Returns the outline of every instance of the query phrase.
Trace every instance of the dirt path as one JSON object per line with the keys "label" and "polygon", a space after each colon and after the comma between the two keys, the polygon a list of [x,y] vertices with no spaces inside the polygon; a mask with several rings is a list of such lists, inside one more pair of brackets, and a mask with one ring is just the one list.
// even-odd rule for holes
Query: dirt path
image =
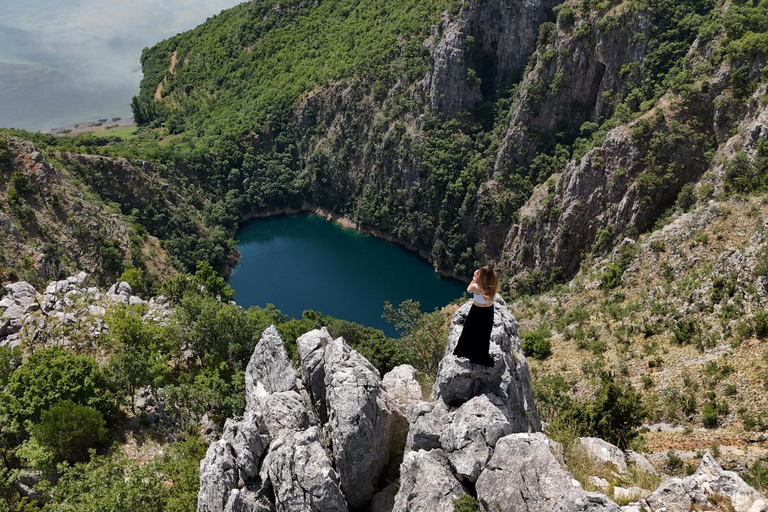
{"label": "dirt path", "polygon": [[[166,83],[166,78],[165,76],[158,85],[154,95],[154,100],[162,100],[162,91]],[[177,51],[174,51],[171,55],[171,59],[169,67],[169,71],[171,74],[175,74],[175,68],[178,62],[177,57]]]}

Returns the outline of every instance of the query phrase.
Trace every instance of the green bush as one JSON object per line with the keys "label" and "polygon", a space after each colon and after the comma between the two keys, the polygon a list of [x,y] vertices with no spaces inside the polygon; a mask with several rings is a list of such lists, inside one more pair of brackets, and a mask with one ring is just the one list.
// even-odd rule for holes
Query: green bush
{"label": "green bush", "polygon": [[39,423],[33,425],[30,429],[32,439],[45,450],[51,453],[53,462],[57,463],[64,461],[71,463],[87,461],[89,457],[88,449],[106,441],[106,423],[101,413],[92,407],[76,404],[69,399],[58,403],[42,413]]}
{"label": "green bush", "polygon": [[634,258],[637,252],[637,244],[633,243],[629,244],[625,244],[620,247],[615,261],[611,262],[607,265],[606,270],[601,276],[601,282],[604,288],[610,289],[618,287],[621,283],[621,279],[624,273]]}
{"label": "green bush", "polygon": [[581,403],[564,403],[565,407],[552,422],[549,427],[550,435],[554,434],[557,440],[566,443],[573,437],[582,436],[599,437],[623,449],[627,448],[638,435],[638,429],[642,424],[643,419],[648,416],[648,410],[640,395],[629,382],[616,380],[611,372],[600,371],[600,385],[593,400]]}
{"label": "green bush", "polygon": [[458,498],[453,500],[454,512],[482,512],[485,510],[477,499],[469,495],[465,494]]}
{"label": "green bush", "polygon": [[522,338],[522,348],[525,355],[537,359],[545,359],[550,356],[552,352],[550,339],[551,335],[549,329],[544,326],[540,326],[538,330],[525,334]]}
{"label": "green bush", "polygon": [[768,460],[762,459],[756,461],[741,475],[745,481],[760,492],[764,494],[768,493]]}

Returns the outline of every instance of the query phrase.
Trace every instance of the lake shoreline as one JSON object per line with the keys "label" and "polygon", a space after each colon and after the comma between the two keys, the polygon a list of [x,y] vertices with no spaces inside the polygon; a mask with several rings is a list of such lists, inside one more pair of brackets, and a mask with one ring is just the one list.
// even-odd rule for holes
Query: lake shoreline
{"label": "lake shoreline", "polygon": [[[429,254],[410,243],[399,239],[386,232],[373,228],[363,228],[347,217],[335,213],[328,209],[304,202],[300,208],[285,207],[261,212],[252,212],[241,217],[238,221],[237,226],[230,234],[233,239],[244,223],[254,219],[267,218],[282,215],[296,215],[302,213],[309,213],[321,217],[342,227],[366,235],[381,239],[393,244],[401,246],[409,251],[417,254],[426,261],[432,264]],[[462,276],[452,271],[439,269],[435,271],[439,276],[455,279],[467,283],[471,282],[469,276]],[[227,279],[231,273],[232,269],[240,260],[239,251],[236,259],[224,268],[224,278]]]}

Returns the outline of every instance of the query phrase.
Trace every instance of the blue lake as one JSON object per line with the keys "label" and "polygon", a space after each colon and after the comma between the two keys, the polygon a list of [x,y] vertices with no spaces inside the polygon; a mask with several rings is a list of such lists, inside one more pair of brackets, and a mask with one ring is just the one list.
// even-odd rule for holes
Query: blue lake
{"label": "blue lake", "polygon": [[229,283],[235,291],[235,300],[243,307],[273,304],[285,314],[297,318],[308,309],[384,330],[387,335],[394,336],[397,331],[382,318],[384,300],[396,305],[409,298],[419,301],[424,312],[442,307],[465,294],[466,284],[456,280],[439,277],[428,262],[398,246],[345,228],[314,215],[301,214],[253,220],[244,225],[236,236],[241,259],[229,277]]}

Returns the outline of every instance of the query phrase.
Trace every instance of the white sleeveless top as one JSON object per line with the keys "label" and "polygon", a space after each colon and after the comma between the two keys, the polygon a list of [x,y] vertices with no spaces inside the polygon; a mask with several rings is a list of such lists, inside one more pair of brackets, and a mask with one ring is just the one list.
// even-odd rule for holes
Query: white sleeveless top
{"label": "white sleeveless top", "polygon": [[485,298],[482,294],[473,293],[473,298],[474,302],[480,305],[486,305],[490,304]]}

